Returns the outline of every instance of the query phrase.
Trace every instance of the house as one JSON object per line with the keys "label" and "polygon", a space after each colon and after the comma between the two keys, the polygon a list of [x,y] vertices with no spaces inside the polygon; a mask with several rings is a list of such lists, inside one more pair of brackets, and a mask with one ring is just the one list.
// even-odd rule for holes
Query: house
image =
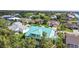
{"label": "house", "polygon": [[72,13],[68,13],[67,15],[67,19],[69,20],[73,20],[71,19],[75,18],[75,15]]}
{"label": "house", "polygon": [[30,23],[35,24],[36,23],[43,24],[45,21],[42,19],[33,19],[25,18],[21,18],[21,22],[24,24],[29,24]]}
{"label": "house", "polygon": [[35,23],[42,24],[44,23],[44,20],[42,19],[24,19],[26,20],[22,20],[22,22],[35,24]]}
{"label": "house", "polygon": [[75,30],[72,32],[66,33],[65,37],[66,41],[66,44],[68,48],[79,48],[79,32],[76,30]]}
{"label": "house", "polygon": [[49,22],[48,20],[48,25],[52,27],[53,25],[55,27],[59,25],[61,23],[59,22],[54,20],[50,20]]}
{"label": "house", "polygon": [[13,21],[17,20],[15,21],[20,21],[20,18],[18,17],[11,17],[7,19],[10,20],[15,20]]}
{"label": "house", "polygon": [[9,18],[13,16],[9,15],[3,15],[2,18],[8,19]]}
{"label": "house", "polygon": [[77,19],[79,19],[79,14],[75,13],[74,14]]}
{"label": "house", "polygon": [[71,29],[78,29],[78,26],[75,24],[70,23],[66,23],[66,27],[67,27]]}
{"label": "house", "polygon": [[67,16],[70,20],[71,19],[76,17],[72,14],[67,14]]}
{"label": "house", "polygon": [[11,30],[17,32],[23,32],[23,31],[25,28],[24,24],[23,26],[21,22],[14,22],[11,26],[7,27]]}
{"label": "house", "polygon": [[40,19],[35,19],[30,22],[34,23],[43,24],[45,21],[46,20]]}
{"label": "house", "polygon": [[20,17],[22,16],[18,13],[14,14],[14,17]]}
{"label": "house", "polygon": [[63,14],[61,13],[57,13],[59,12],[55,13],[56,16],[59,15]]}
{"label": "house", "polygon": [[17,17],[10,15],[3,15],[2,18],[12,21],[10,20],[17,20],[17,21],[21,19],[18,17]]}
{"label": "house", "polygon": [[79,27],[79,14],[76,13],[74,14],[77,19],[77,24]]}
{"label": "house", "polygon": [[56,38],[57,35],[56,34],[55,30],[51,28],[48,28],[36,26],[33,26],[29,27],[29,29],[26,29],[25,36],[28,37],[32,37],[37,39],[41,39],[42,36],[43,38],[43,33],[46,33],[46,37],[49,38]]}
{"label": "house", "polygon": [[20,22],[21,21],[25,26],[26,24],[31,22],[31,19],[25,18],[21,18]]}
{"label": "house", "polygon": [[66,18],[67,20],[71,20],[75,18],[75,16],[73,12],[70,12],[66,13]]}
{"label": "house", "polygon": [[25,25],[25,28],[23,29],[23,33],[25,33],[30,30],[28,29],[32,26],[29,24]]}
{"label": "house", "polygon": [[51,16],[51,19],[57,19],[57,17],[58,16],[55,15]]}

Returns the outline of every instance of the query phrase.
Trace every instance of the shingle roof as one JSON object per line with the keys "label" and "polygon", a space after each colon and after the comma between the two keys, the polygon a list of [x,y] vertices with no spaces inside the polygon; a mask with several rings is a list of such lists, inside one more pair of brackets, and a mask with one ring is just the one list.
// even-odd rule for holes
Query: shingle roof
{"label": "shingle roof", "polygon": [[79,33],[66,33],[66,44],[70,44],[79,45]]}

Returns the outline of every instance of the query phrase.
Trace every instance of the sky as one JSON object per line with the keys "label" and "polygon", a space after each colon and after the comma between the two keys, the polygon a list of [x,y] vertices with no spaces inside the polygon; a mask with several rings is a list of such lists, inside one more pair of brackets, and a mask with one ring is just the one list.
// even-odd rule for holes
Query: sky
{"label": "sky", "polygon": [[79,10],[79,4],[78,0],[0,0],[0,9],[3,10]]}

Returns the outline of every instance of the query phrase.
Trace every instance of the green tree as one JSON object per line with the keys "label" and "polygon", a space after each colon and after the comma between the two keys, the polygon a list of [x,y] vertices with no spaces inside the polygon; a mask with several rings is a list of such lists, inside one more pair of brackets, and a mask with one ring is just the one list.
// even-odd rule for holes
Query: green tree
{"label": "green tree", "polygon": [[4,48],[4,44],[5,46],[4,42],[3,37],[4,36],[0,35],[0,48]]}
{"label": "green tree", "polygon": [[53,40],[46,37],[47,34],[44,32],[43,35],[42,39],[41,37],[40,46],[42,48],[52,48],[53,46]]}
{"label": "green tree", "polygon": [[35,48],[36,46],[36,40],[32,38],[29,38],[25,39],[25,47],[28,48]]}
{"label": "green tree", "polygon": [[4,19],[0,19],[0,27],[4,28],[10,25],[12,23],[9,21]]}
{"label": "green tree", "polygon": [[10,36],[9,39],[12,39],[10,40],[11,44],[11,47],[16,48],[20,48],[24,47],[23,43],[24,45],[24,39],[22,38],[23,36],[23,34],[19,33],[21,34],[15,34]]}
{"label": "green tree", "polygon": [[64,42],[64,33],[60,33],[62,32],[58,33],[58,37],[56,43],[57,48],[65,48],[66,46]]}
{"label": "green tree", "polygon": [[23,17],[27,17],[28,18],[34,14],[32,13],[25,13],[24,12]]}
{"label": "green tree", "polygon": [[40,47],[43,48],[52,48],[54,44],[53,45],[53,40],[51,39],[42,39],[40,43]]}

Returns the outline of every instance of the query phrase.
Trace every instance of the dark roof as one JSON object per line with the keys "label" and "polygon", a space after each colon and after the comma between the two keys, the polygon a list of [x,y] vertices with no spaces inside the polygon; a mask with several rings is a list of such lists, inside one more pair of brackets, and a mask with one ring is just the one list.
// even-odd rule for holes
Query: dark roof
{"label": "dark roof", "polygon": [[52,20],[51,20],[49,21],[48,22],[49,26],[57,26],[61,23],[60,22]]}
{"label": "dark roof", "polygon": [[79,45],[79,34],[76,34],[78,35],[71,33],[73,34],[67,33],[66,34],[66,44],[70,44]]}
{"label": "dark roof", "polygon": [[78,26],[75,24],[68,24],[67,22],[66,27],[73,29],[78,29]]}

